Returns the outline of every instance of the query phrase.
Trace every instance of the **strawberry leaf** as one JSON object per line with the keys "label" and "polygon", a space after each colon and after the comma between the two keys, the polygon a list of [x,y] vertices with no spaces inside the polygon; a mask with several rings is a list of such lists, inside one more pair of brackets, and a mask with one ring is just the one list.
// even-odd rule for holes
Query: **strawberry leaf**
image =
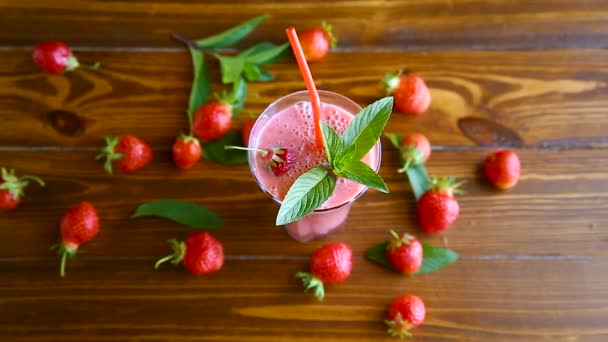
{"label": "strawberry leaf", "polygon": [[198,45],[205,48],[216,49],[229,47],[235,44],[249,34],[269,16],[265,14],[249,20],[218,34],[194,41]]}
{"label": "strawberry leaf", "polygon": [[211,77],[209,71],[208,66],[205,62],[204,57],[202,52],[193,48],[189,48],[192,59],[193,67],[193,74],[194,76],[189,99],[188,112],[187,111],[190,128],[192,124],[193,115],[199,107],[207,101],[211,92]]}
{"label": "strawberry leaf", "polygon": [[429,186],[429,177],[426,168],[424,164],[415,164],[417,165],[412,165],[406,168],[406,173],[408,177],[409,182],[416,200],[419,200],[422,195],[428,190]]}
{"label": "strawberry leaf", "polygon": [[371,148],[375,145],[388,121],[392,111],[393,101],[393,97],[386,97],[371,104],[362,110],[353,120],[346,129],[342,137],[347,149],[353,151],[353,160],[359,160],[368,153]]}
{"label": "strawberry leaf", "polygon": [[[420,269],[414,274],[417,275],[425,274],[434,272],[451,264],[459,258],[458,254],[451,250],[446,248],[436,247],[426,243],[422,243],[423,251],[423,262]],[[386,253],[388,242],[385,242],[372,247],[366,251],[366,258],[369,260],[396,272],[398,272],[393,266],[388,259]]]}
{"label": "strawberry leaf", "polygon": [[223,137],[214,141],[202,144],[203,148],[203,155],[206,159],[220,163],[233,165],[234,164],[245,164],[248,162],[247,157],[247,152],[241,150],[225,149],[225,146],[242,146],[241,135],[238,131],[231,131]]}
{"label": "strawberry leaf", "polygon": [[321,166],[312,169],[298,177],[287,193],[282,203],[277,216],[276,221],[276,226],[288,224],[302,218],[315,210],[330,197],[336,185],[336,181],[335,177],[331,175],[327,169]]}
{"label": "strawberry leaf", "polygon": [[150,216],[159,217],[171,220],[180,224],[192,227],[198,229],[210,229],[223,227],[223,220],[213,212],[206,208],[193,203],[170,199],[166,199],[153,202],[145,203],[141,205],[136,209],[131,218],[146,217]]}
{"label": "strawberry leaf", "polygon": [[381,177],[367,164],[358,160],[355,160],[348,163],[339,162],[334,171],[337,175],[354,181],[369,187],[385,193],[389,192],[388,188]]}

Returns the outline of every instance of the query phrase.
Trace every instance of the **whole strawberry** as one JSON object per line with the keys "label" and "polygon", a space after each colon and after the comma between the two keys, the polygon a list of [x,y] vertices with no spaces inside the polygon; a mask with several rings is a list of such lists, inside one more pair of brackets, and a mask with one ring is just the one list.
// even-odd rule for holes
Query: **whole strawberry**
{"label": "whole strawberry", "polygon": [[410,330],[420,325],[424,322],[426,311],[424,303],[420,297],[414,295],[407,294],[397,297],[391,304],[388,311],[388,319],[385,321],[389,327],[388,332],[391,336],[396,337],[404,338],[412,336]]}
{"label": "whole strawberry", "polygon": [[394,231],[391,230],[391,234],[393,238],[389,243],[387,247],[387,257],[396,270],[404,274],[410,275],[416,273],[421,267],[423,259],[423,248],[419,241],[414,237],[408,234],[404,234],[400,236]]}
{"label": "whole strawberry", "polygon": [[324,284],[336,284],[341,283],[348,279],[351,273],[353,260],[351,247],[343,243],[329,243],[318,248],[313,254],[311,258],[310,269],[311,273],[299,272],[294,276],[302,281],[305,287],[306,291],[313,289],[316,297],[320,300],[324,300]]}
{"label": "whole strawberry", "polygon": [[76,254],[79,247],[92,239],[98,234],[100,226],[98,214],[96,208],[89,202],[85,201],[77,204],[70,208],[64,215],[60,223],[61,235],[61,243],[53,247],[58,249],[58,252],[61,257],[60,275],[64,278],[65,272],[65,266],[67,258],[73,258]]}
{"label": "whole strawberry", "polygon": [[430,105],[431,99],[430,93],[423,79],[418,76],[410,74],[402,75],[401,72],[395,75],[389,74],[385,77],[384,82],[387,94],[394,96],[394,102],[396,110],[400,112],[415,115],[419,115],[427,111]]}
{"label": "whole strawberry", "polygon": [[97,159],[105,158],[105,163],[104,168],[109,174],[113,174],[113,170],[112,163],[114,162],[121,172],[128,173],[134,172],[141,169],[151,162],[153,158],[153,152],[150,146],[144,141],[138,137],[133,135],[125,135],[118,137],[111,136],[105,137],[106,147],[102,149],[102,153],[97,156]]}
{"label": "whole strawberry", "polygon": [[516,185],[520,176],[520,160],[516,153],[510,150],[498,150],[489,155],[486,159],[483,166],[483,173],[486,179],[495,186],[500,189],[507,189]]}
{"label": "whole strawberry", "polygon": [[155,266],[157,268],[163,263],[169,261],[175,265],[182,263],[187,270],[194,275],[199,276],[219,271],[223,267],[224,257],[223,248],[220,242],[207,232],[198,232],[191,234],[185,241],[180,241],[173,239],[168,241],[174,253],[163,258],[158,261]]}
{"label": "whole strawberry", "polygon": [[274,147],[263,149],[259,149],[236,146],[225,146],[225,149],[233,149],[251,151],[257,152],[261,161],[263,162],[266,168],[276,176],[282,176],[292,169],[296,160],[295,156],[289,149],[280,147]]}
{"label": "whole strawberry", "polygon": [[305,57],[308,62],[315,62],[324,58],[327,54],[330,48],[335,48],[337,43],[337,38],[332,34],[332,26],[323,21],[321,29],[317,27],[308,29],[301,33],[299,38]]}
{"label": "whole strawberry", "polygon": [[24,194],[24,190],[29,184],[31,179],[41,186],[45,185],[43,181],[38,177],[26,175],[21,177],[16,177],[14,170],[2,168],[1,170],[0,189],[0,212],[12,210],[16,209],[22,201]]}
{"label": "whole strawberry", "polygon": [[193,134],[203,142],[207,142],[219,139],[228,133],[232,126],[232,105],[226,102],[212,101],[198,108],[194,115],[193,124]]}
{"label": "whole strawberry", "polygon": [[172,155],[174,163],[181,169],[188,169],[195,165],[200,159],[202,154],[202,148],[198,139],[191,136],[180,135],[182,136],[178,137],[172,148]]}
{"label": "whole strawberry", "polygon": [[[56,74],[73,70],[81,66],[79,62],[65,43],[60,41],[49,41],[47,42],[42,42],[35,47],[32,56],[35,63],[44,71],[50,74]],[[90,69],[97,69],[100,63],[96,63],[92,66],[85,66]]]}
{"label": "whole strawberry", "polygon": [[419,200],[417,204],[417,213],[419,223],[423,230],[429,233],[438,233],[443,231],[452,225],[459,215],[459,205],[453,193],[459,193],[458,187],[464,183],[455,183],[455,178],[449,177],[447,178],[435,179],[431,180],[432,186]]}
{"label": "whole strawberry", "polygon": [[430,142],[427,137],[419,133],[415,133],[405,137],[402,142],[402,146],[400,150],[401,151],[402,159],[404,162],[404,166],[398,172],[404,172],[409,166],[414,165],[425,163],[430,158],[431,152],[431,146]]}
{"label": "whole strawberry", "polygon": [[247,121],[243,127],[241,132],[242,136],[243,145],[246,147],[248,146],[251,133],[253,127],[256,121],[256,119],[252,119],[248,121]]}

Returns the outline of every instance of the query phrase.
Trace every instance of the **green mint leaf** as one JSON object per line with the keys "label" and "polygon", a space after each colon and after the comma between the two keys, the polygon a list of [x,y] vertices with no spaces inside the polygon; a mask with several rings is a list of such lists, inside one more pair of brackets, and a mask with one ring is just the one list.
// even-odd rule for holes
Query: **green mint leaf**
{"label": "green mint leaf", "polygon": [[241,55],[247,63],[258,65],[268,64],[274,61],[278,58],[281,58],[287,50],[290,45],[288,42],[278,46],[274,46],[264,45],[265,49],[258,48],[254,53],[249,53],[243,56]]}
{"label": "green mint leaf", "polygon": [[247,82],[241,76],[234,84],[233,82],[233,87],[232,91],[230,95],[230,101],[232,105],[233,111],[233,117],[238,118],[244,106],[247,96]]}
{"label": "green mint leaf", "polygon": [[244,67],[244,59],[240,57],[226,56],[218,55],[214,55],[219,59],[220,65],[220,69],[222,77],[222,83],[226,84],[230,83],[234,83],[238,81],[241,77]]}
{"label": "green mint leaf", "polygon": [[339,162],[334,171],[337,175],[354,181],[369,187],[385,193],[389,192],[388,188],[381,177],[367,164],[358,160],[354,160],[347,163]]}
{"label": "green mint leaf", "polygon": [[406,173],[415,198],[419,200],[422,195],[428,190],[429,186],[429,177],[426,168],[424,164],[419,164],[415,165],[411,165],[406,169]]}
{"label": "green mint leaf", "polygon": [[371,148],[375,145],[388,121],[392,111],[393,101],[393,97],[386,97],[371,104],[365,108],[358,114],[354,118],[345,131],[342,138],[348,149],[353,150],[353,160],[359,160],[368,153]]}
{"label": "green mint leaf", "polygon": [[171,220],[183,225],[198,229],[205,229],[220,228],[224,225],[222,218],[218,216],[208,209],[193,203],[170,199],[165,199],[154,202],[144,203],[137,208],[131,218],[146,217],[150,216],[159,217]]}
{"label": "green mint leaf", "polygon": [[336,178],[330,174],[326,168],[319,166],[301,175],[293,184],[286,194],[278,213],[276,220],[276,226],[288,224],[302,218],[315,210],[329,198],[333,192],[336,184]]}
{"label": "green mint leaf", "polygon": [[416,274],[417,275],[425,274],[433,272],[445,267],[455,262],[459,257],[459,255],[453,251],[449,249],[438,247],[436,247],[426,243],[422,243],[423,251],[423,262],[421,267]]}
{"label": "green mint leaf", "polygon": [[207,101],[211,92],[211,78],[207,63],[205,63],[204,57],[202,52],[196,49],[190,48],[193,66],[193,81],[189,99],[188,112],[187,111],[190,127],[192,124],[193,115],[197,109]]}
{"label": "green mint leaf", "polygon": [[274,80],[274,75],[273,75],[262,67],[261,66],[245,63],[243,70],[243,74],[245,78],[249,81],[256,82],[254,81],[266,82]]}
{"label": "green mint leaf", "polygon": [[[450,249],[436,247],[426,243],[422,243],[423,251],[423,262],[421,267],[415,275],[427,274],[436,271],[449,265],[456,261],[459,257],[459,255]],[[367,259],[393,271],[398,272],[393,266],[388,259],[386,249],[387,251],[388,242],[382,243],[372,247],[366,251],[366,257]]]}
{"label": "green mint leaf", "polygon": [[281,47],[286,44],[279,46],[269,42],[263,42],[257,44],[250,48],[240,53],[239,56],[244,57],[258,56],[255,58],[260,58],[261,54],[267,51],[272,51],[274,52],[269,54],[273,55],[274,53],[275,56],[271,58],[267,58],[263,63],[255,63],[259,65],[270,64],[275,63],[286,57],[290,55],[291,50],[286,47]]}
{"label": "green mint leaf", "polygon": [[403,141],[403,137],[397,134],[393,133],[388,133],[388,132],[383,135],[392,143],[393,146],[399,150],[401,150]]}
{"label": "green mint leaf", "polygon": [[215,35],[194,41],[198,45],[205,48],[216,49],[230,47],[248,35],[269,16],[265,14],[260,16],[259,16],[242,23],[225,31]]}
{"label": "green mint leaf", "polygon": [[226,150],[225,145],[236,146],[242,146],[241,135],[238,131],[231,131],[220,139],[206,143],[202,143],[203,149],[203,155],[206,159],[220,163],[232,165],[235,164],[245,164],[248,162],[247,157],[247,152],[240,150]]}
{"label": "green mint leaf", "polygon": [[331,126],[329,126],[326,122],[320,121],[321,128],[325,151],[328,160],[330,164],[334,168],[337,161],[341,159],[344,152],[344,145],[340,137]]}

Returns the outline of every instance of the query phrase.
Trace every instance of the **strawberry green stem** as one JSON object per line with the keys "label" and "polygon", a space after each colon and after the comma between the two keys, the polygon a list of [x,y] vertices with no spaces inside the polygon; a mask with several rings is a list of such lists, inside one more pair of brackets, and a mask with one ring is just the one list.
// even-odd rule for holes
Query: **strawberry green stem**
{"label": "strawberry green stem", "polygon": [[80,64],[79,67],[83,69],[94,71],[100,70],[99,69],[101,65],[102,64],[98,61],[91,65],[85,64]]}
{"label": "strawberry green stem", "polygon": [[37,182],[39,185],[44,187],[45,185],[44,181],[38,177],[29,175],[25,175],[21,177],[20,178],[21,181],[26,180],[31,180]]}
{"label": "strawberry green stem", "polygon": [[324,286],[322,280],[314,276],[313,274],[305,272],[299,272],[295,274],[295,278],[302,280],[303,284],[305,288],[305,293],[312,289],[316,298],[321,302],[324,298]]}
{"label": "strawberry green stem", "polygon": [[71,258],[75,256],[77,252],[78,247],[75,245],[66,245],[65,243],[61,243],[52,247],[52,249],[57,249],[59,254],[61,258],[60,265],[60,276],[63,278],[65,275],[65,267],[68,258]]}
{"label": "strawberry green stem", "polygon": [[261,149],[252,148],[248,148],[244,147],[227,145],[225,148],[227,150],[233,149],[235,150],[254,151],[260,153],[263,157],[267,156],[269,152],[265,150]]}
{"label": "strawberry green stem", "polygon": [[67,259],[68,255],[67,253],[63,253],[61,256],[60,271],[60,276],[63,278],[65,274],[65,266]]}
{"label": "strawberry green stem", "polygon": [[111,176],[113,173],[112,162],[116,160],[121,159],[123,155],[115,152],[115,148],[119,142],[119,137],[109,136],[104,137],[107,146],[103,148],[101,152],[96,158],[97,160],[105,158],[104,168],[106,172],[108,172]]}
{"label": "strawberry green stem", "polygon": [[176,239],[167,240],[173,251],[173,254],[168,255],[158,260],[155,265],[156,270],[163,263],[169,261],[175,265],[179,264],[183,259],[185,255],[186,250],[185,243]]}

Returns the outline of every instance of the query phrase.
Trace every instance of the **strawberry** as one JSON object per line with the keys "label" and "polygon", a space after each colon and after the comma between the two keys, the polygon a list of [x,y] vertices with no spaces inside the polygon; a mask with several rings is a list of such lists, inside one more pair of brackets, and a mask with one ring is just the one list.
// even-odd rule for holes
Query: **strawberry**
{"label": "strawberry", "polygon": [[453,194],[461,192],[458,189],[464,182],[456,183],[452,176],[447,178],[435,179],[431,180],[432,186],[419,200],[417,206],[418,221],[423,230],[429,233],[438,233],[443,231],[455,222],[459,214],[459,205]]}
{"label": "strawberry", "polygon": [[483,166],[483,173],[486,179],[495,186],[500,189],[507,189],[516,185],[520,176],[520,161],[518,155],[514,152],[510,150],[498,150],[489,155],[486,159]]}
{"label": "strawberry", "polygon": [[276,176],[281,176],[291,170],[295,162],[295,156],[289,149],[280,147],[275,147],[263,149],[259,149],[236,146],[225,146],[225,149],[234,149],[258,152],[259,157],[265,164],[266,168]]}
{"label": "strawberry", "polygon": [[155,266],[157,268],[164,262],[169,261],[175,265],[182,263],[187,270],[194,275],[199,276],[219,271],[223,267],[224,257],[223,248],[220,242],[207,232],[198,232],[191,234],[185,241],[180,241],[173,239],[168,241],[174,253],[163,258],[158,261]]}
{"label": "strawberry", "polygon": [[410,330],[422,324],[425,318],[426,312],[425,305],[421,298],[415,295],[405,294],[394,299],[389,308],[388,313],[388,319],[385,321],[389,327],[388,332],[391,336],[403,338],[412,336]]}
{"label": "strawberry", "polygon": [[251,131],[257,119],[252,119],[248,121],[247,121],[243,127],[241,132],[242,136],[243,145],[246,147],[248,146],[250,137]]}
{"label": "strawberry", "polygon": [[408,234],[398,235],[395,231],[391,230],[391,234],[394,239],[390,241],[387,247],[387,257],[396,270],[404,274],[410,275],[415,273],[421,268],[423,257],[423,251],[422,246],[416,238]]}
{"label": "strawberry", "polygon": [[43,181],[38,177],[26,175],[21,177],[17,177],[12,169],[1,168],[0,189],[0,212],[12,210],[18,207],[22,200],[24,193],[24,189],[29,185],[29,181],[32,180],[36,182],[41,186],[45,185]]}
{"label": "strawberry", "polygon": [[127,173],[134,172],[141,169],[151,162],[153,158],[153,152],[150,146],[144,141],[138,137],[133,135],[125,135],[118,137],[111,136],[105,137],[106,147],[102,149],[102,153],[97,156],[97,159],[106,158],[104,168],[109,174],[113,174],[112,162],[115,162],[120,171]]}
{"label": "strawberry", "polygon": [[181,169],[186,169],[190,168],[194,165],[200,160],[202,153],[202,148],[200,144],[199,140],[191,136],[180,135],[182,136],[178,137],[172,148],[172,155],[174,163]]}
{"label": "strawberry", "polygon": [[203,142],[207,142],[219,139],[228,133],[232,126],[232,105],[227,102],[211,101],[197,109],[194,115],[193,124],[193,131],[195,136],[199,138]]}
{"label": "strawberry", "polygon": [[64,42],[56,41],[50,41],[46,42],[42,42],[35,47],[32,56],[35,63],[44,71],[50,74],[57,74],[66,71],[71,71],[79,67],[84,67],[95,70],[99,68],[99,63],[89,66],[80,65],[76,57],[72,53],[68,46]]}
{"label": "strawberry", "polygon": [[431,99],[430,93],[423,79],[418,76],[409,74],[404,75],[400,72],[395,75],[388,73],[383,82],[385,84],[387,95],[394,95],[394,102],[396,110],[400,112],[415,115],[419,115],[427,111],[430,105]]}
{"label": "strawberry", "polygon": [[323,21],[321,29],[317,27],[308,29],[301,34],[299,39],[305,56],[308,62],[315,62],[324,58],[327,54],[330,48],[336,48],[337,40],[332,31],[332,26]]}
{"label": "strawberry", "polygon": [[303,281],[306,291],[313,289],[315,296],[320,300],[324,300],[324,284],[336,284],[344,282],[350,276],[353,261],[352,250],[349,245],[342,243],[330,243],[322,246],[313,253],[311,260],[310,273],[302,272],[298,272],[295,276]]}
{"label": "strawberry", "polygon": [[431,146],[429,140],[423,135],[418,133],[414,133],[405,137],[402,142],[402,146],[400,149],[404,166],[398,172],[404,172],[408,167],[412,165],[416,165],[424,163],[430,158],[431,152]]}
{"label": "strawberry", "polygon": [[60,275],[64,278],[65,272],[65,264],[68,257],[73,258],[76,254],[79,247],[92,239],[98,234],[100,226],[98,214],[96,208],[89,202],[84,201],[77,204],[70,208],[64,215],[61,221],[60,227],[61,231],[61,244],[54,246],[61,257]]}

